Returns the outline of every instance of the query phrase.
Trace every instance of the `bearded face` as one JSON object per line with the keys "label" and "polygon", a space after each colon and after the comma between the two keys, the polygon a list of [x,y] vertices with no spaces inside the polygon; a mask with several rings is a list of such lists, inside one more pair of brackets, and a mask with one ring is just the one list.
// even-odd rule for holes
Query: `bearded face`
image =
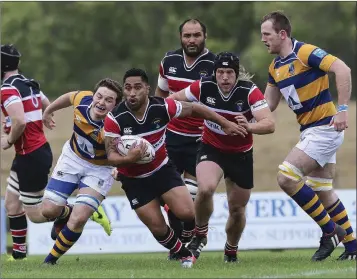
{"label": "bearded face", "polygon": [[196,57],[200,55],[204,49],[205,47],[205,34],[203,33],[201,25],[198,23],[194,23],[188,22],[183,26],[181,36],[181,45],[186,55],[190,57]]}

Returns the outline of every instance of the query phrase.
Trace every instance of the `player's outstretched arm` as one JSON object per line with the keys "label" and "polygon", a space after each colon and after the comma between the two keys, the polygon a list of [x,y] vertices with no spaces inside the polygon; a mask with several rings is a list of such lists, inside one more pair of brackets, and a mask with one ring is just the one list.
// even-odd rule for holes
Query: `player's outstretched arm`
{"label": "player's outstretched arm", "polygon": [[47,107],[43,113],[43,123],[47,128],[51,130],[56,126],[53,118],[53,114],[54,112],[72,105],[71,100],[71,99],[74,95],[78,93],[77,91],[75,92],[71,92],[63,94],[50,104]]}
{"label": "player's outstretched arm", "polygon": [[276,86],[267,85],[265,91],[264,96],[266,100],[271,111],[271,112],[275,111],[279,104],[282,97],[282,95],[280,92],[279,88]]}
{"label": "player's outstretched arm", "polygon": [[338,91],[338,113],[333,119],[332,123],[337,131],[342,131],[348,128],[348,117],[347,113],[349,100],[350,100],[352,87],[351,74],[351,69],[341,60],[337,58],[330,67],[329,72],[333,72],[335,75],[337,91]]}
{"label": "player's outstretched arm", "polygon": [[202,118],[216,123],[221,126],[222,130],[228,135],[239,135],[243,137],[247,134],[246,128],[242,126],[228,120],[207,107],[206,106],[195,103],[181,102],[182,106],[182,111],[179,117],[183,118],[189,116],[198,118]]}

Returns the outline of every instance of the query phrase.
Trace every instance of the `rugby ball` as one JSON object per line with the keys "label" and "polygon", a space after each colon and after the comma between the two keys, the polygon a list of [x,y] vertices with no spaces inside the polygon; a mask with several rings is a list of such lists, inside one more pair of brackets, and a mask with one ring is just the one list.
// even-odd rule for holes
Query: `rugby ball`
{"label": "rugby ball", "polygon": [[120,155],[125,156],[126,156],[129,150],[134,143],[139,144],[141,140],[142,141],[147,145],[147,149],[142,159],[135,163],[140,164],[145,164],[151,162],[155,157],[155,150],[153,146],[145,139],[138,136],[132,135],[125,135],[123,136],[122,136],[117,145],[117,149]]}

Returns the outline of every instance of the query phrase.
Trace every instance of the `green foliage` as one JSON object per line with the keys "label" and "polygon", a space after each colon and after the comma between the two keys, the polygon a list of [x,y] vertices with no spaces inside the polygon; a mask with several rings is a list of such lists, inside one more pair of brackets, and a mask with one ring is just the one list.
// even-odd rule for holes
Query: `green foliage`
{"label": "green foliage", "polygon": [[[320,46],[343,60],[355,71],[356,67],[354,62],[356,54],[355,43],[356,30],[355,21],[355,3],[350,2],[255,2],[104,2],[5,2],[1,4],[2,43],[14,42],[23,55],[21,68],[27,75],[39,80],[46,95],[54,97],[71,90],[79,89],[92,89],[97,80],[107,76],[121,81],[123,73],[130,67],[142,67],[147,70],[152,86],[156,86],[159,63],[166,52],[180,47],[178,27],[181,22],[190,17],[198,18],[206,24],[208,29],[207,47],[214,52],[229,50],[238,53],[248,71],[255,74],[255,82],[264,90],[267,76],[267,68],[273,57],[267,53],[265,46],[260,41],[260,20],[263,15],[274,10],[284,10],[291,18],[293,29],[293,36],[299,40]],[[357,75],[353,75],[355,83]]]}

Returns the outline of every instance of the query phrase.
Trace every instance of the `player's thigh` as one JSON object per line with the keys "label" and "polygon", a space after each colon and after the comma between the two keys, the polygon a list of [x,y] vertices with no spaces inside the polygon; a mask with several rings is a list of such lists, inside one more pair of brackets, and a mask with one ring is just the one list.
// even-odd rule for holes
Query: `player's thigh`
{"label": "player's thigh", "polygon": [[251,194],[251,189],[253,188],[244,188],[240,187],[237,183],[231,180],[231,178],[226,178],[225,180],[227,192],[227,198],[229,211],[231,215],[240,215],[245,213],[245,209],[247,204],[248,204]]}
{"label": "player's thigh", "polygon": [[183,181],[180,175],[177,171],[174,165],[170,161],[166,164],[158,171],[152,176],[152,183],[155,185],[157,197],[165,202],[169,207],[172,212],[179,218],[186,219],[190,219],[194,217],[193,202],[188,190]]}
{"label": "player's thigh", "polygon": [[226,155],[223,165],[224,175],[226,182],[227,192],[232,191],[237,189],[234,187],[229,187],[233,183],[242,189],[251,190],[254,186],[253,161],[253,150],[251,150],[244,152],[235,153]]}
{"label": "player's thigh", "polygon": [[190,194],[186,186],[182,185],[180,186],[176,186],[172,188],[161,196],[170,209],[175,215],[177,217],[182,220],[189,220],[194,218],[194,204]]}
{"label": "player's thigh", "polygon": [[64,154],[61,154],[53,171],[50,179],[46,187],[44,195],[44,200],[46,200],[46,204],[43,205],[43,211],[47,212],[52,210],[50,203],[52,203],[58,206],[65,206],[69,197],[78,187],[80,180],[80,174],[84,171],[84,167],[80,164],[74,159]]}
{"label": "player's thigh", "polygon": [[344,132],[336,132],[332,126],[323,125],[321,126],[309,128],[302,132],[299,142],[297,144],[288,155],[285,160],[287,162],[298,168],[303,176],[307,175],[313,171],[317,170],[321,167],[324,167],[326,164],[335,162],[336,152],[343,142],[344,136]]}
{"label": "player's thigh", "polygon": [[147,204],[153,200],[157,198],[156,188],[157,186],[153,183],[155,182],[152,178],[156,173],[148,177],[141,178],[137,178],[127,177],[119,174],[119,179],[122,185],[122,189],[123,189],[130,204],[131,208],[135,210]]}
{"label": "player's thigh", "polygon": [[197,155],[199,148],[199,143],[197,142],[195,137],[192,142],[184,146],[184,151],[182,160],[184,165],[184,178],[190,179],[195,181],[196,179],[196,163]]}
{"label": "player's thigh", "polygon": [[223,175],[223,171],[222,166],[223,162],[222,160],[222,156],[219,151],[212,147],[201,143],[197,156],[197,162],[196,171],[198,187],[198,195],[203,193],[213,195]]}
{"label": "player's thigh", "polygon": [[158,199],[154,199],[144,205],[139,207],[135,209],[135,211],[140,220],[146,225],[153,234],[165,234],[167,230],[167,225],[161,210],[160,205]]}
{"label": "player's thigh", "polygon": [[92,189],[101,195],[105,197],[106,197],[110,190],[114,182],[114,179],[112,175],[113,168],[112,167],[104,166],[96,166],[86,162],[87,166],[86,165],[85,170],[79,184],[79,189],[85,188],[88,187]]}
{"label": "player's thigh", "polygon": [[23,202],[24,206],[35,206],[41,202],[43,195],[43,193],[48,181],[48,175],[50,171],[52,164],[52,153],[50,147],[47,142],[46,144],[29,154],[23,155],[17,155],[15,159],[17,178],[18,176],[19,186],[20,200]]}
{"label": "player's thigh", "polygon": [[17,174],[15,165],[16,161],[16,156],[14,160],[13,160],[9,175],[7,179],[7,186],[5,194],[5,207],[8,215],[15,215],[21,213],[23,210],[23,205],[21,201],[19,199],[20,197],[19,182]]}

